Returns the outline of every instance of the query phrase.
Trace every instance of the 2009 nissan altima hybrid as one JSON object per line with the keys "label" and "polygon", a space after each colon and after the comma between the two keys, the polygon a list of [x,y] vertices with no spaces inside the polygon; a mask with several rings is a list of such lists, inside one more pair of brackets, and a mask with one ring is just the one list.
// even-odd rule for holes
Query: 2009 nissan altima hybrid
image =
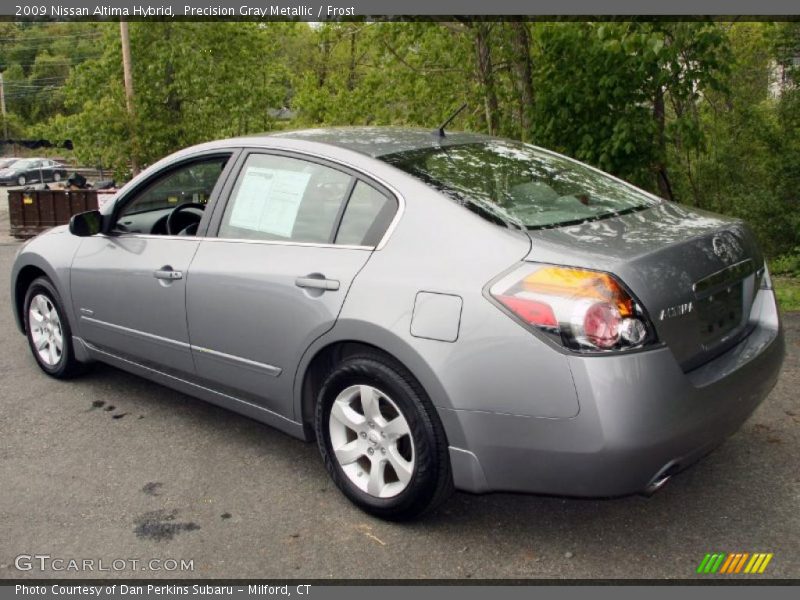
{"label": "2009 nissan altima hybrid", "polygon": [[362,509],[386,519],[408,519],[442,502],[454,488],[471,492],[508,491],[603,497],[656,491],[676,472],[705,455],[741,426],[775,384],[785,352],[781,324],[764,257],[745,223],[667,202],[577,161],[531,145],[474,134],[386,128],[345,128],[302,131],[205,143],[168,156],[133,179],[101,211],[82,214],[26,244],[16,257],[11,281],[15,318],[43,372],[62,379],[99,360],[261,421],[299,438],[316,441],[330,476],[345,495]]}

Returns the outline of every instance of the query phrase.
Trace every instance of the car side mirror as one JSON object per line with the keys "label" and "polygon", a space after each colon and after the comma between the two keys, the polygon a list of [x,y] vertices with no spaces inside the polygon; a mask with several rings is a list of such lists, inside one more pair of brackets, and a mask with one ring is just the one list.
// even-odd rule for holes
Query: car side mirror
{"label": "car side mirror", "polygon": [[81,237],[89,237],[101,232],[103,228],[103,217],[99,211],[94,210],[73,215],[70,220],[69,225],[69,230],[73,235]]}

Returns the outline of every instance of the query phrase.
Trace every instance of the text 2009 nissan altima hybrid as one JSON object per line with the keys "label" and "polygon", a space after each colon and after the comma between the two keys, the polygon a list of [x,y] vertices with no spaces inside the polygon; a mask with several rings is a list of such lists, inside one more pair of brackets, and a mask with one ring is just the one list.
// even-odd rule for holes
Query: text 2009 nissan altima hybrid
{"label": "text 2009 nissan altima hybrid", "polygon": [[402,129],[352,128],[301,131],[207,143],[176,153],[136,176],[101,211],[86,213],[34,239],[20,250],[11,275],[15,315],[42,370],[55,377],[73,376],[85,362],[102,361],[243,414],[306,440],[316,439],[329,474],[345,495],[364,510],[385,518],[409,518],[440,503],[453,488],[474,492],[506,490],[576,496],[611,496],[653,491],[739,428],[775,384],[784,354],[781,324],[765,261],[750,230],[742,222],[669,203],[579,162],[530,145],[479,135]]}

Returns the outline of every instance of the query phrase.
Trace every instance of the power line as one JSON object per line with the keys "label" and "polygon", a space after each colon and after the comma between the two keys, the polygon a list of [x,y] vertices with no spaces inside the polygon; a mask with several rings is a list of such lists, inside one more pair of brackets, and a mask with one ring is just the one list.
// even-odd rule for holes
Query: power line
{"label": "power line", "polygon": [[36,84],[38,82],[47,82],[66,79],[66,76],[51,76],[42,78],[30,79],[25,78],[23,79],[15,79],[6,81],[7,84],[26,85]]}
{"label": "power line", "polygon": [[52,94],[56,93],[65,88],[65,86],[56,86],[47,88],[27,89],[19,89],[8,91],[7,85],[6,88],[7,92],[6,95],[7,97],[14,96],[24,96],[44,94]]}
{"label": "power line", "polygon": [[6,83],[6,89],[13,91],[22,91],[31,90],[33,91],[45,89],[52,89],[64,87],[63,85],[52,84],[46,85],[18,85]]}
{"label": "power line", "polygon": [[45,41],[49,41],[53,39],[74,38],[88,38],[101,37],[104,33],[99,31],[97,32],[91,32],[76,34],[52,35],[43,35],[36,38],[22,34],[20,36],[0,38],[0,42],[11,42],[30,41],[34,42]]}
{"label": "power line", "polygon": [[25,67],[46,66],[74,66],[93,59],[99,58],[101,54],[88,56],[65,61],[56,61],[44,60],[39,62],[27,63],[22,63],[11,61],[7,61],[5,64],[7,68],[15,66]]}
{"label": "power line", "polygon": [[[8,45],[8,51],[18,53],[22,53],[59,47],[57,41],[38,42],[30,44],[12,44],[8,42],[0,42],[0,44]],[[68,43],[71,47],[82,42],[90,42],[93,44],[97,44],[98,37],[92,37],[90,38],[84,38],[81,40],[75,40]],[[63,43],[60,47],[64,47]]]}
{"label": "power line", "polygon": [[28,84],[36,82],[52,81],[57,80],[61,80],[65,79],[65,76],[52,76],[48,77],[29,79],[15,80],[7,81],[7,84],[14,84],[18,82],[21,83]]}
{"label": "power line", "polygon": [[19,54],[37,52],[42,52],[52,50],[57,51],[66,47],[74,48],[82,45],[92,47],[96,46],[99,42],[98,38],[85,38],[81,40],[74,40],[60,45],[56,42],[51,41],[31,44],[16,44],[12,45],[8,43],[4,43],[0,42],[0,46],[4,46],[4,53]]}
{"label": "power line", "polygon": [[65,78],[65,76],[52,76],[48,77],[39,78],[31,79],[21,79],[7,80],[7,83],[12,84],[31,84],[37,82],[44,82],[57,80],[61,80]]}
{"label": "power line", "polygon": [[32,44],[44,44],[59,40],[64,40],[66,41],[78,39],[93,39],[104,36],[104,33],[88,33],[72,36],[44,36],[40,38],[33,38],[26,36],[20,36],[13,38],[8,38],[0,39],[0,43],[17,44],[23,44],[27,43]]}
{"label": "power line", "polygon": [[53,96],[60,92],[61,88],[50,90],[30,90],[23,92],[18,91],[5,94],[6,99],[13,98],[26,98],[35,96],[38,97],[48,96]]}

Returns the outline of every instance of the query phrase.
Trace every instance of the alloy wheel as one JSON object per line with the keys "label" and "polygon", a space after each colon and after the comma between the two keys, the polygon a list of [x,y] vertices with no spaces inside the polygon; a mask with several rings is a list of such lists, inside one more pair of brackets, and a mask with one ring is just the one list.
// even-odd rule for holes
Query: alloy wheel
{"label": "alloy wheel", "polygon": [[380,498],[391,498],[401,493],[408,485],[414,473],[415,457],[413,440],[408,422],[394,401],[378,389],[369,385],[353,385],[343,390],[334,401],[330,411],[329,430],[332,449],[335,457],[342,470],[353,484],[367,494]]}
{"label": "alloy wheel", "polygon": [[52,301],[45,294],[38,294],[31,299],[28,313],[31,338],[36,352],[43,363],[50,367],[57,366],[62,357],[64,341],[60,317]]}

